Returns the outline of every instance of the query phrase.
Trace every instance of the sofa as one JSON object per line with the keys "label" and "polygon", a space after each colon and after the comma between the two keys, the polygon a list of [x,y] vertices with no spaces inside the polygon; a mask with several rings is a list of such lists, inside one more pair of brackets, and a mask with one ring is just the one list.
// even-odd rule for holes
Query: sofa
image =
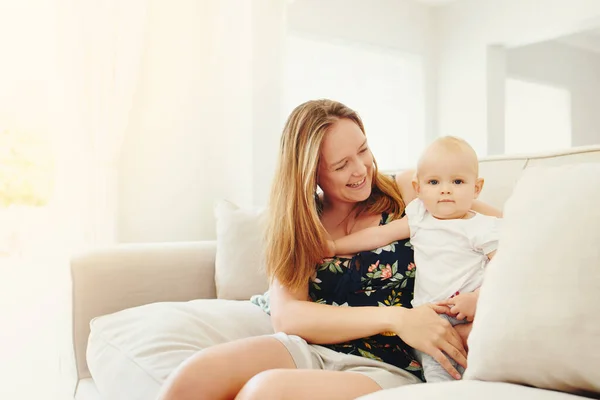
{"label": "sofa", "polygon": [[[197,351],[212,345],[248,336],[273,333],[269,317],[264,310],[264,297],[255,296],[267,291],[267,280],[261,267],[260,234],[264,221],[264,209],[241,209],[227,201],[216,206],[217,240],[210,241],[170,243],[124,244],[78,254],[71,259],[74,356],[77,378],[74,394],[76,400],[154,400],[162,383],[176,366]],[[560,309],[562,302],[545,311],[537,302],[541,297],[539,290],[600,291],[600,277],[584,277],[600,268],[599,246],[584,251],[585,261],[574,263],[588,269],[561,278],[559,267],[548,266],[558,259],[550,253],[540,267],[514,266],[525,271],[518,280],[506,274],[515,263],[537,264],[526,257],[540,257],[530,253],[511,258],[511,248],[551,230],[554,215],[563,215],[551,207],[573,207],[569,220],[581,218],[580,227],[566,233],[568,239],[581,232],[578,244],[597,234],[585,226],[598,215],[593,206],[596,197],[585,192],[600,186],[600,175],[588,168],[583,171],[563,168],[581,165],[600,165],[600,146],[590,146],[543,154],[488,157],[480,160],[480,175],[486,179],[480,199],[502,209],[514,190],[526,201],[514,201],[505,213],[507,224],[517,233],[503,236],[494,265],[482,288],[478,312],[469,343],[469,367],[462,381],[406,386],[379,392],[360,398],[364,400],[413,399],[507,399],[562,400],[598,397],[600,382],[600,359],[595,354],[600,346],[600,329],[583,311],[576,316],[585,322],[580,329],[565,330],[572,311]],[[533,293],[531,297],[514,304],[509,296],[498,302],[494,296],[504,295],[496,282]],[[546,345],[550,341],[566,343],[567,348],[560,349],[572,363],[557,361],[552,348],[539,348],[530,357],[525,354],[537,345]],[[544,268],[542,283],[533,285],[526,279],[535,279],[535,268]],[[527,247],[552,249],[556,244],[533,243]],[[591,200],[587,203],[571,204],[571,195]],[[553,323],[540,337],[540,324]],[[529,180],[515,189],[527,172]],[[537,170],[547,170],[539,176],[528,172]],[[512,359],[503,360],[506,354],[514,352]],[[553,304],[553,298],[546,298],[543,304]],[[521,310],[530,313],[514,317]],[[529,331],[519,331],[527,323]],[[527,199],[536,201],[533,209]],[[545,371],[554,363],[557,369]]]}

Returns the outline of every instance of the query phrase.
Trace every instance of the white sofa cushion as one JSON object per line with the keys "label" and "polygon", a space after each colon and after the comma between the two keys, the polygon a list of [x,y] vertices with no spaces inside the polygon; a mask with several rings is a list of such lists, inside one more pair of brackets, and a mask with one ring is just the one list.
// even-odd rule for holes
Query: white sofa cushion
{"label": "white sofa cushion", "polygon": [[168,376],[179,364],[199,350],[224,342],[246,337],[273,333],[269,317],[258,307],[247,301],[235,301],[210,299],[185,302],[175,302],[155,303],[125,310],[93,319],[91,323],[91,332],[88,343],[87,356],[88,365],[99,392],[104,399],[119,400],[146,400],[155,398],[162,384]]}
{"label": "white sofa cushion", "polygon": [[222,200],[215,207],[217,246],[215,265],[215,282],[218,299],[243,300],[248,300],[251,296],[265,292],[268,288],[268,282],[264,265],[264,231],[266,223],[266,213],[264,209],[243,209],[228,201]]}
{"label": "white sofa cushion", "polygon": [[585,400],[585,398],[564,393],[544,390],[506,383],[490,382],[468,381],[462,381],[420,384],[414,385],[406,385],[398,388],[381,391],[361,397],[357,400],[471,400],[564,400]]}
{"label": "white sofa cushion", "polygon": [[479,165],[479,174],[485,180],[483,189],[479,197],[480,200],[498,208],[502,209],[506,201],[509,197],[515,185],[527,163],[527,160],[523,158],[517,158],[515,159],[500,159],[496,160],[492,159],[481,161]]}
{"label": "white sofa cushion", "polygon": [[590,163],[556,167],[534,167],[526,170],[505,206],[503,227],[497,254],[489,265],[481,291],[477,313],[469,342],[469,359],[465,379],[512,382],[574,393],[584,391],[600,393],[600,321],[597,303],[600,285],[600,163]]}

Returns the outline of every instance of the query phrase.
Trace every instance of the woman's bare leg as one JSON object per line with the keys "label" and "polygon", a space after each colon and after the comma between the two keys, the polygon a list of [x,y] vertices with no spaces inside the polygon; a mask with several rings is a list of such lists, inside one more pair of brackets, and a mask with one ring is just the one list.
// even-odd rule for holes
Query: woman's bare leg
{"label": "woman's bare leg", "polygon": [[326,400],[350,400],[380,390],[380,386],[367,376],[359,373],[317,370],[298,370],[275,369],[262,372],[250,379],[234,400],[293,400],[297,399]]}
{"label": "woman's bare leg", "polygon": [[193,356],[172,373],[161,390],[158,400],[230,400],[235,398],[246,382],[259,373],[272,369],[296,369],[295,364],[289,352],[281,342],[274,338],[267,336],[258,336],[239,340],[214,346],[206,349]]}

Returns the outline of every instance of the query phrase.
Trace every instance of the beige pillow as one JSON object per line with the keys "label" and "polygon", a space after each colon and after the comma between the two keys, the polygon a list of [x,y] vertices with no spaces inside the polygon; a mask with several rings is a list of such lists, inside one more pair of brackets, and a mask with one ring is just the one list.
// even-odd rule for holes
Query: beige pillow
{"label": "beige pillow", "polygon": [[505,206],[503,226],[498,252],[488,267],[481,291],[476,318],[469,341],[470,351],[465,379],[512,382],[543,388],[578,393],[589,392],[600,393],[600,313],[597,306],[600,295],[600,163],[590,163],[558,167],[539,167],[526,169]]}
{"label": "beige pillow", "polygon": [[268,286],[264,265],[264,231],[266,223],[266,214],[265,209],[243,209],[228,201],[222,200],[215,206],[217,245],[215,267],[215,282],[218,299],[248,300],[252,295],[260,294],[266,291]]}
{"label": "beige pillow", "polygon": [[91,329],[87,351],[87,362],[97,388],[104,399],[119,400],[142,400],[155,399],[161,386],[171,372],[185,360],[200,350],[218,344],[242,338],[273,333],[269,316],[258,307],[247,301],[232,301],[212,299],[186,302],[160,302],[128,309],[93,319],[90,324]]}

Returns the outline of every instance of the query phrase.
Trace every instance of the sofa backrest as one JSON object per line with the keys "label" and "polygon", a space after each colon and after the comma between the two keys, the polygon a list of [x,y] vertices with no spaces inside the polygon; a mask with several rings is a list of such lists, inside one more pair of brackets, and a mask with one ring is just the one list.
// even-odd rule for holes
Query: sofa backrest
{"label": "sofa backrest", "polygon": [[[480,175],[485,181],[483,190],[480,196],[480,200],[502,209],[504,204],[511,194],[514,186],[524,169],[541,166],[555,166],[586,162],[600,162],[600,145],[576,147],[567,150],[552,152],[535,154],[513,155],[485,157],[480,160]],[[560,191],[560,184],[557,182],[557,190]]]}

